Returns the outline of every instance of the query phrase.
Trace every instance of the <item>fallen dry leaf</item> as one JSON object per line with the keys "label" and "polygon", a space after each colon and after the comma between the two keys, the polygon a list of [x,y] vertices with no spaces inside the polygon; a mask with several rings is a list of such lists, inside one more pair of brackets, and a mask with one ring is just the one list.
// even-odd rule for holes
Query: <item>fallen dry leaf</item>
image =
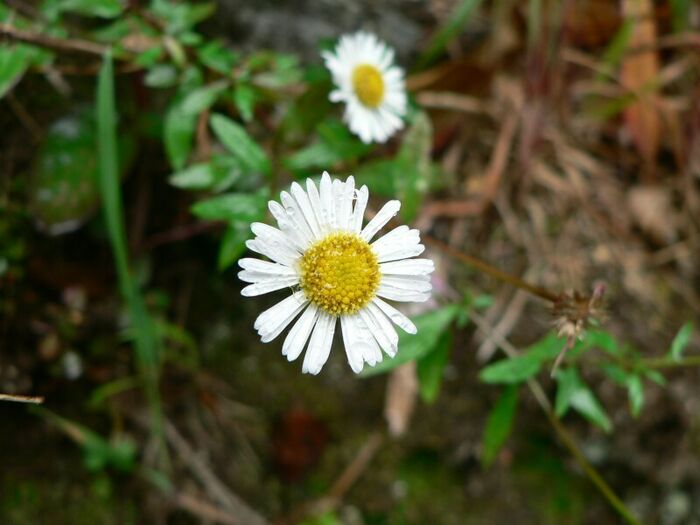
{"label": "fallen dry leaf", "polygon": [[649,234],[659,243],[666,244],[673,242],[677,235],[677,229],[678,217],[672,203],[671,194],[667,187],[642,185],[632,188],[627,193],[628,208],[635,221],[643,231]]}
{"label": "fallen dry leaf", "polygon": [[625,17],[634,21],[634,26],[628,49],[649,48],[649,51],[629,53],[622,61],[620,77],[622,85],[631,92],[635,94],[636,100],[625,108],[624,115],[625,123],[635,145],[645,160],[648,169],[652,168],[659,149],[660,127],[660,119],[656,106],[656,94],[653,84],[658,79],[659,67],[659,56],[654,48],[657,38],[657,34],[652,2],[651,0],[621,0],[622,10]]}
{"label": "fallen dry leaf", "polygon": [[414,410],[418,391],[418,382],[415,361],[411,361],[398,367],[391,372],[387,385],[384,414],[388,424],[389,432],[393,437],[398,437],[404,434],[408,427]]}

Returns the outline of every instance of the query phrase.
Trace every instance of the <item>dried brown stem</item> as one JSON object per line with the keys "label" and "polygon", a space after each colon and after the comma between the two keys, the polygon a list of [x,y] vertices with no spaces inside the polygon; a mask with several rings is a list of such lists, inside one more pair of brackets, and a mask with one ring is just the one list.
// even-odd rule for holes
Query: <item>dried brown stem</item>
{"label": "dried brown stem", "polygon": [[44,397],[40,396],[31,396],[8,394],[0,394],[0,401],[7,401],[24,403],[35,404],[42,404],[44,401]]}
{"label": "dried brown stem", "polygon": [[471,266],[499,280],[524,290],[547,301],[554,303],[558,301],[560,296],[557,294],[539,286],[529,283],[517,276],[510,274],[492,266],[488,263],[471,255],[466,254],[431,236],[423,235],[424,242],[429,245],[466,264]]}
{"label": "dried brown stem", "polygon": [[2,23],[0,26],[0,37],[7,37],[15,41],[22,42],[57,51],[83,53],[102,56],[107,50],[108,46],[85,40],[56,38],[39,33],[19,29],[9,24]]}

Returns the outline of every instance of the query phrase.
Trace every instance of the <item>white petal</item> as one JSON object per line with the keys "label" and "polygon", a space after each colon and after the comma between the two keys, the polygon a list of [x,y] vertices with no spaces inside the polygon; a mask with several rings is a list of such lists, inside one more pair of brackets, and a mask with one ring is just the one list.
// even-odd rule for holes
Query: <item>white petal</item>
{"label": "white petal", "polygon": [[268,208],[277,222],[279,229],[283,232],[298,251],[302,252],[308,247],[311,242],[311,237],[308,235],[306,230],[299,227],[299,223],[304,221],[292,220],[289,216],[285,209],[280,203],[273,201],[269,201]]}
{"label": "white petal", "polygon": [[292,183],[290,191],[300,209],[307,224],[312,232],[315,239],[321,238],[321,230],[319,225],[312,205],[308,195],[298,182]]}
{"label": "white petal", "polygon": [[318,374],[329,357],[336,323],[336,317],[330,315],[325,312],[321,312],[313,330],[310,342],[303,361],[302,370],[303,373]]}
{"label": "white petal", "polygon": [[407,225],[402,225],[395,228],[372,243],[372,246],[375,252],[379,254],[389,252],[394,250],[412,245],[417,245],[420,241],[420,235],[418,229],[409,229]]}
{"label": "white petal", "polygon": [[329,231],[328,222],[322,217],[322,206],[319,192],[313,180],[309,178],[306,182],[307,192],[311,210],[315,216],[321,236],[325,235]]}
{"label": "white petal", "polygon": [[294,325],[285,339],[282,350],[282,354],[290,361],[297,359],[303,350],[311,332],[318,318],[319,310],[314,304],[310,304]]}
{"label": "white petal", "polygon": [[410,245],[396,247],[395,245],[381,250],[375,250],[378,260],[381,263],[403,259],[406,259],[420,255],[425,249],[424,245],[420,244],[408,244]]}
{"label": "white petal", "polygon": [[359,234],[361,230],[365,211],[369,195],[369,191],[366,185],[363,185],[360,189],[356,191],[356,199],[350,226],[351,230],[352,231]]}
{"label": "white petal", "polygon": [[331,231],[336,228],[335,213],[335,202],[333,190],[333,183],[327,171],[324,171],[321,178],[320,187],[321,215],[322,219],[327,226],[327,231]]}
{"label": "white petal", "polygon": [[316,238],[309,226],[302,210],[299,204],[291,194],[283,190],[280,194],[281,203],[289,222],[294,224],[295,228],[299,231],[300,237],[310,243]]}
{"label": "white petal", "polygon": [[395,288],[407,291],[418,292],[422,293],[431,291],[432,287],[429,276],[400,276],[382,275],[380,287],[383,285],[390,288]]}
{"label": "white petal", "polygon": [[370,329],[380,348],[392,358],[396,353],[398,348],[398,336],[394,329],[381,311],[377,307],[378,316],[373,313],[368,307],[358,312],[365,323]]}
{"label": "white petal", "polygon": [[255,222],[251,224],[251,231],[257,236],[258,240],[270,245],[276,249],[286,250],[290,256],[300,255],[300,251],[293,243],[288,236],[278,229],[264,223]]}
{"label": "white petal", "polygon": [[397,261],[384,263],[380,264],[380,268],[382,275],[427,275],[433,272],[435,268],[432,260],[428,259],[408,259]]}
{"label": "white petal", "polygon": [[376,233],[390,220],[397,214],[401,206],[400,200],[392,200],[387,202],[366,226],[362,231],[360,235],[363,239],[369,242]]}
{"label": "white petal", "polygon": [[[268,293],[274,291],[294,286],[299,283],[299,278],[296,276],[287,277],[271,278],[268,275],[267,279],[252,281],[255,284],[251,284],[245,287],[241,290],[241,295],[248,297],[256,296]],[[241,276],[239,273],[239,277],[244,281],[251,282],[251,277],[247,275]],[[245,272],[241,272],[241,274],[245,274]]]}
{"label": "white petal", "polygon": [[424,302],[430,298],[430,291],[417,291],[409,289],[392,286],[382,282],[377,291],[378,296],[388,299],[401,302]]}
{"label": "white petal", "polygon": [[355,323],[355,316],[346,316],[348,315],[340,317],[342,336],[348,362],[353,372],[358,373],[362,371],[364,364],[363,354],[362,349],[358,347],[357,340],[358,329]]}
{"label": "white petal", "polygon": [[387,315],[390,320],[409,334],[413,334],[417,333],[417,329],[413,322],[409,318],[392,306],[377,297],[374,297],[373,302],[383,313]]}
{"label": "white petal", "polygon": [[344,183],[340,182],[340,188],[338,192],[336,192],[337,204],[337,224],[339,229],[344,230],[349,229],[349,224],[352,213],[352,207],[355,190],[355,182],[353,176],[349,176]]}
{"label": "white petal", "polygon": [[275,263],[253,258],[242,258],[237,262],[242,269],[257,273],[268,274],[272,276],[288,276],[295,275],[298,273],[291,268]]}
{"label": "white petal", "polygon": [[262,342],[269,342],[279,335],[284,328],[293,320],[308,302],[302,292],[297,292],[276,304],[258,316],[253,326],[257,330]]}
{"label": "white petal", "polygon": [[285,250],[279,250],[267,243],[262,242],[260,239],[255,239],[246,241],[246,245],[250,250],[263,255],[276,262],[291,268],[294,267],[295,263],[299,256],[292,256]]}

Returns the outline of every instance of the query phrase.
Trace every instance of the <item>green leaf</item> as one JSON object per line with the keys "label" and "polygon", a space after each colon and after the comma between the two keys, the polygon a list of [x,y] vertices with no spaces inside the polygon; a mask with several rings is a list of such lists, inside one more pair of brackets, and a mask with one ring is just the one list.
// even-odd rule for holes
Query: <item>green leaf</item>
{"label": "green leaf", "polygon": [[293,154],[285,160],[285,165],[291,170],[297,172],[304,172],[316,168],[328,169],[342,161],[351,161],[365,154],[371,150],[371,146],[365,145],[349,132],[346,126],[336,119],[329,119],[320,123],[317,127],[318,140]]}
{"label": "green leaf", "polygon": [[487,420],[482,439],[482,465],[486,467],[490,466],[507,439],[511,432],[518,401],[518,388],[514,385],[510,385],[505,388],[503,393],[490,413]]}
{"label": "green leaf", "polygon": [[487,383],[515,384],[520,383],[536,375],[540,371],[541,361],[535,357],[523,355],[513,358],[507,358],[485,367],[479,374],[480,380]]}
{"label": "green leaf", "polygon": [[0,45],[0,99],[19,81],[29,66],[31,61],[31,54],[28,47],[23,45],[11,46]]}
{"label": "green leaf", "polygon": [[644,392],[642,380],[639,375],[632,375],[628,378],[627,387],[631,413],[634,417],[638,417],[644,404]]}
{"label": "green leaf", "polygon": [[560,417],[564,415],[570,407],[574,409],[591,422],[595,424],[607,432],[611,431],[612,425],[604,410],[593,393],[583,381],[575,368],[559,369],[556,377],[558,384],[557,395],[555,405],[555,413]]}
{"label": "green leaf", "polygon": [[609,363],[605,364],[601,367],[603,372],[614,382],[620,386],[625,387],[628,383],[629,377],[629,373],[619,366],[615,364]]}
{"label": "green leaf", "polygon": [[576,345],[586,349],[591,348],[598,348],[612,355],[620,355],[621,350],[618,342],[612,334],[602,330],[589,330],[585,333],[583,341]]}
{"label": "green leaf", "polygon": [[251,138],[243,127],[225,116],[218,114],[213,114],[210,120],[211,125],[216,135],[225,147],[239,159],[244,168],[253,173],[261,173],[267,176],[271,175],[271,164],[264,150]]}
{"label": "green leaf", "polygon": [[166,114],[164,122],[164,142],[167,155],[172,167],[177,170],[181,170],[184,166],[190,154],[192,146],[192,142],[197,122],[197,115],[183,111],[181,102],[175,102],[169,109]]}
{"label": "green leaf", "polygon": [[94,113],[84,108],[72,111],[50,125],[43,139],[34,163],[29,187],[30,207],[33,215],[42,229],[53,235],[60,234],[75,230],[98,208],[100,198],[97,185],[97,166],[98,162],[95,139],[95,128]]}
{"label": "green leaf", "polygon": [[678,362],[682,360],[682,355],[686,347],[689,343],[693,332],[693,323],[689,321],[684,324],[677,334],[672,342],[671,347],[668,354],[673,360]]}
{"label": "green leaf", "polygon": [[442,335],[447,329],[456,316],[459,309],[456,305],[448,305],[415,317],[413,321],[417,328],[417,333],[413,335],[401,332],[399,338],[398,353],[394,358],[386,359],[375,366],[365,368],[360,375],[366,377],[388,372],[404,363],[421,358],[435,349]]}
{"label": "green leaf", "polygon": [[219,96],[228,86],[228,81],[224,80],[200,87],[190,92],[183,100],[180,107],[181,111],[186,114],[198,115],[203,111],[211,107],[216,101]]}
{"label": "green leaf", "polygon": [[693,2],[693,0],[670,0],[672,25],[674,33],[681,33],[687,29],[692,18],[691,13]]}
{"label": "green leaf", "polygon": [[234,89],[233,96],[234,103],[244,122],[248,122],[252,121],[255,102],[257,97],[256,92],[252,86],[244,83],[238,83]]}
{"label": "green leaf", "polygon": [[114,91],[113,68],[111,52],[106,53],[98,78],[96,102],[97,128],[97,147],[99,163],[98,181],[103,207],[104,216],[115,263],[121,294],[128,307],[131,327],[134,337],[136,360],[143,379],[156,435],[161,427],[161,418],[158,382],[160,359],[160,343],[151,318],[139,289],[129,267],[122,200],[119,176],[119,168],[117,152],[117,130],[116,103]]}
{"label": "green leaf", "polygon": [[452,344],[452,335],[450,331],[446,331],[442,335],[439,340],[434,349],[421,359],[417,361],[417,372],[419,383],[421,396],[424,402],[429,403],[433,403],[437,398],[442,380],[445,367],[448,361],[449,354]]}
{"label": "green leaf", "polygon": [[67,11],[79,14],[85,16],[104,18],[114,18],[120,15],[124,9],[124,5],[118,0],[60,0],[57,7],[62,11]]}
{"label": "green leaf", "polygon": [[176,84],[178,77],[177,70],[172,64],[156,64],[148,71],[144,78],[145,85],[155,88],[166,88],[174,86]]}
{"label": "green leaf", "polygon": [[239,161],[232,157],[227,155],[225,156],[215,156],[209,162],[195,164],[171,175],[169,179],[169,183],[178,188],[189,190],[203,190],[222,191],[234,184],[241,178],[242,172]]}
{"label": "green leaf", "polygon": [[507,358],[487,366],[480,372],[480,379],[487,383],[498,383],[511,384],[520,383],[537,374],[545,361],[555,358],[563,347],[563,342],[551,331],[549,334],[526,349],[522,355],[512,358]]}
{"label": "green leaf", "polygon": [[433,131],[430,120],[425,112],[421,111],[416,114],[413,123],[406,133],[399,153],[397,157],[398,170],[396,174],[395,185],[398,194],[397,197],[402,201],[401,215],[406,222],[412,222],[418,211],[422,194],[428,189],[430,176],[432,171],[431,158]]}
{"label": "green leaf", "polygon": [[191,209],[192,213],[202,219],[209,220],[220,220],[229,222],[242,221],[249,223],[258,220],[263,216],[267,203],[267,195],[264,193],[253,194],[233,193],[228,193],[195,203]]}
{"label": "green leaf", "polygon": [[224,46],[221,42],[215,41],[209,41],[197,51],[200,61],[209,68],[225,75],[231,75],[233,69],[238,59],[236,54],[232,51]]}
{"label": "green leaf", "polygon": [[651,369],[645,369],[644,372],[645,377],[660,386],[666,386],[667,382],[665,378],[659,371]]}
{"label": "green leaf", "polygon": [[442,26],[431,40],[426,49],[419,58],[417,62],[417,68],[421,69],[429,65],[442,53],[449,42],[459,35],[470,18],[473,12],[480,4],[482,0],[461,0],[451,15],[445,19],[448,21]]}

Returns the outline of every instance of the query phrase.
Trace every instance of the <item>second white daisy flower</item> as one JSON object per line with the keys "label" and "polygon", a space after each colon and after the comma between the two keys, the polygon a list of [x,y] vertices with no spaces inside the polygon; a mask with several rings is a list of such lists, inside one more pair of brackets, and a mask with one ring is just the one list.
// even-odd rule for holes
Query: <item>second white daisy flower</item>
{"label": "second white daisy flower", "polygon": [[372,34],[363,31],[352,35],[345,35],[341,37],[334,51],[322,53],[326,66],[331,72],[336,89],[330,93],[330,100],[334,102],[344,102],[346,106],[344,118],[352,132],[359,136],[364,143],[378,142],[383,143],[397,131],[403,127],[403,117],[406,112],[406,94],[403,71],[394,64],[394,51]]}
{"label": "second white daisy flower", "polygon": [[407,317],[383,300],[404,301],[426,301],[431,295],[430,275],[435,268],[431,259],[413,259],[424,251],[417,230],[399,226],[373,242],[375,235],[400,209],[400,201],[391,200],[363,227],[363,218],[369,195],[367,185],[356,190],[353,176],[344,181],[333,179],[324,171],[319,187],[309,178],[305,190],[295,181],[290,191],[281,193],[281,204],[270,200],[269,208],[279,228],[256,222],[251,227],[256,238],[247,242],[248,248],[269,258],[272,262],[251,258],[240,259],[240,279],[250,284],[241,291],[244,296],[255,296],[286,288],[293,290],[291,295],[259,315],[254,325],[263,342],[273,341],[298,317],[285,339],[281,352],[291,361],[299,357],[308,344],[302,367],[303,372],[318,374],[328,358],[338,319],[347,357],[352,370],[359,373],[367,362],[371,367],[383,360],[382,351],[393,357],[398,349],[398,336],[391,322],[409,333],[416,333],[416,327]]}

